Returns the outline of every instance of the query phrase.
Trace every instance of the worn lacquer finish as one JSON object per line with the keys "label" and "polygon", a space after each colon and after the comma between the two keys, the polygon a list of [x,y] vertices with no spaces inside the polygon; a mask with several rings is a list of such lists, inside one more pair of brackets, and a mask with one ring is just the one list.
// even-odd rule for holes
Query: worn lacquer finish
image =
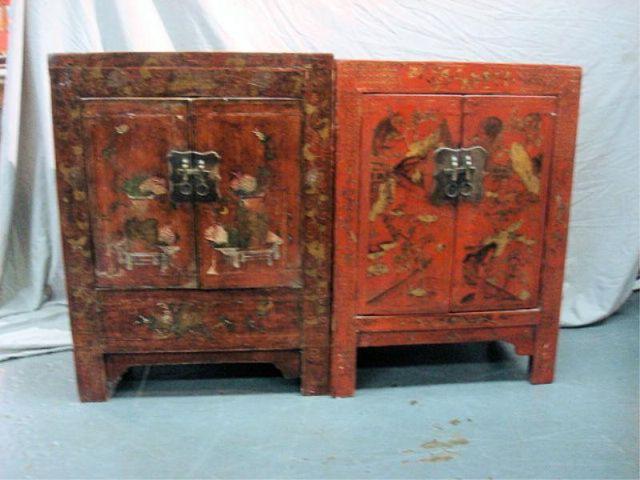
{"label": "worn lacquer finish", "polygon": [[453,265],[451,299],[452,310],[469,311],[533,307],[538,305],[548,176],[552,157],[556,109],[556,97],[469,96],[464,99],[463,145],[480,145],[488,151],[488,159],[483,174],[483,199],[478,202],[459,201],[457,206],[456,247]]}
{"label": "worn lacquer finish", "polygon": [[[330,280],[333,168],[332,131],[333,99],[333,61],[330,55],[200,53],[158,54],[117,54],[55,55],[50,60],[59,201],[79,395],[83,401],[106,400],[125,367],[135,364],[210,361],[273,362],[289,376],[300,374],[303,394],[324,393],[328,389]],[[207,182],[213,190],[201,198],[166,194],[173,191],[168,181],[179,177],[169,162],[183,155],[206,160]],[[222,150],[221,159],[199,147]],[[250,227],[241,234],[232,230],[240,224]],[[219,112],[208,119],[207,108]],[[205,121],[207,131],[197,129]]]}
{"label": "worn lacquer finish", "polygon": [[[364,346],[503,340],[515,344],[517,353],[530,356],[530,382],[547,383],[553,379],[567,227],[580,78],[579,68],[556,66],[403,62],[337,61],[337,171],[332,358],[332,394],[339,396],[352,395],[356,385],[356,348]],[[372,148],[381,144],[386,171],[396,161],[391,156],[403,149],[392,142],[402,142],[399,125],[405,125],[394,113],[398,108],[389,99],[407,97],[419,108],[419,99],[431,96],[442,99],[432,103],[431,116],[448,116],[447,99],[458,97],[462,107],[456,122],[449,116],[448,130],[463,133],[447,146],[455,149],[481,147],[487,151],[474,150],[477,189],[469,195],[444,195],[437,185],[460,182],[451,171],[464,171],[463,158],[456,158],[456,165],[433,165],[432,154],[416,164],[437,169],[435,181],[410,169],[405,179],[433,182],[431,205],[425,206],[423,194],[406,195],[407,209],[429,208],[426,219],[443,218],[440,208],[452,210],[433,235],[448,240],[450,270],[438,269],[438,292],[430,298],[424,286],[409,308],[386,292],[388,303],[371,308],[372,291],[386,287],[383,279],[392,265],[373,263],[397,247],[394,241],[384,242],[376,251],[373,239],[383,238],[386,231],[411,232],[418,224],[383,221],[382,212],[391,217],[398,197],[398,181],[380,180],[368,166],[374,164]],[[428,234],[424,230],[411,244],[419,245]],[[370,136],[376,137],[376,128],[381,141],[371,143]],[[431,261],[429,269],[445,264]],[[377,103],[368,98],[388,99]]]}
{"label": "worn lacquer finish", "polygon": [[302,117],[301,102],[293,100],[198,100],[193,102],[194,144],[197,151],[216,151],[220,156],[218,189],[221,197],[215,202],[197,204],[197,230],[200,256],[199,275],[201,285],[208,288],[294,286],[302,286],[300,245],[300,137]]}
{"label": "worn lacquer finish", "polygon": [[82,103],[83,128],[87,131],[83,148],[86,156],[89,180],[95,186],[89,193],[94,214],[92,218],[92,235],[96,258],[96,285],[102,287],[194,287],[196,283],[194,242],[192,236],[193,209],[190,203],[173,204],[170,200],[167,155],[171,149],[183,150],[188,147],[187,102],[146,100],[90,100]]}
{"label": "worn lacquer finish", "polygon": [[436,193],[434,152],[438,147],[457,145],[460,139],[461,97],[404,95],[363,95],[361,106],[362,111],[360,147],[361,166],[359,243],[358,312],[363,313],[404,313],[448,310],[454,223],[454,210],[451,204],[432,201]]}

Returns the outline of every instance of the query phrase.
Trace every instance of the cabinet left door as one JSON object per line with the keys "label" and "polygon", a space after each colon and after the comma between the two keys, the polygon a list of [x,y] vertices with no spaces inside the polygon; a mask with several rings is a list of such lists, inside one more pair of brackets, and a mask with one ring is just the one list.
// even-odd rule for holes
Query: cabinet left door
{"label": "cabinet left door", "polygon": [[95,286],[111,288],[192,288],[197,286],[195,252],[193,235],[194,221],[192,202],[171,202],[168,153],[173,150],[184,151],[189,149],[188,102],[179,100],[147,99],[92,99],[83,101],[82,115],[91,211],[92,237],[95,259]]}

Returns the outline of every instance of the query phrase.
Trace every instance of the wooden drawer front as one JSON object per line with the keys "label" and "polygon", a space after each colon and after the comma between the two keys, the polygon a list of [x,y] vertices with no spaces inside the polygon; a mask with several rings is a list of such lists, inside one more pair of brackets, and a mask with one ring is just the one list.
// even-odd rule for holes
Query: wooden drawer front
{"label": "wooden drawer front", "polygon": [[281,294],[275,296],[242,292],[204,292],[190,291],[174,292],[150,291],[143,294],[130,292],[100,292],[100,309],[102,313],[104,333],[108,350],[116,352],[121,348],[145,351],[157,349],[184,350],[221,348],[228,349],[291,349],[300,347],[301,316],[299,302],[295,295]]}

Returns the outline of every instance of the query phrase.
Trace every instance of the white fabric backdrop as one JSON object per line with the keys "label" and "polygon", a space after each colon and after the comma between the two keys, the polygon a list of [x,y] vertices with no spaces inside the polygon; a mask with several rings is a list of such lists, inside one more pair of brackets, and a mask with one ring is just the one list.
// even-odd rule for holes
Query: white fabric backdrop
{"label": "white fabric backdrop", "polygon": [[595,322],[614,312],[630,293],[638,267],[639,233],[638,7],[637,0],[471,0],[465,1],[413,0],[359,1],[337,0],[13,0],[7,85],[0,154],[0,359],[55,348],[68,348],[69,340],[54,178],[54,161],[47,63],[47,54],[58,52],[212,50],[288,52],[330,52],[343,59],[441,60],[526,63],[557,63],[583,66],[584,73],[567,266],[562,313],[562,325],[580,325]]}

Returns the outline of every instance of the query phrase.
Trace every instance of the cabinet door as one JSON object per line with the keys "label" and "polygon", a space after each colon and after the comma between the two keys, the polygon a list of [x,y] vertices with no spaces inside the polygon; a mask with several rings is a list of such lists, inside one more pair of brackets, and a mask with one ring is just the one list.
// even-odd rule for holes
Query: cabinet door
{"label": "cabinet door", "polygon": [[361,103],[362,119],[360,138],[360,186],[358,296],[360,314],[439,312],[448,310],[455,209],[450,203],[440,202],[433,198],[435,165],[434,152],[439,146],[457,146],[460,138],[461,97],[432,95],[364,95]]}
{"label": "cabinet door", "polygon": [[105,100],[88,100],[83,102],[83,123],[85,131],[85,144],[92,210],[92,229],[96,268],[96,286],[103,287],[136,288],[153,287],[196,287],[193,233],[193,206],[189,203],[171,203],[169,196],[167,155],[172,150],[188,150],[187,104],[181,101],[155,100],[109,99]]}
{"label": "cabinet door", "polygon": [[456,240],[452,284],[452,311],[463,311],[537,307],[538,300],[547,186],[551,163],[556,102],[555,97],[469,96],[464,99],[463,145],[467,147],[475,145],[483,146],[489,154],[484,173],[484,198],[476,203],[461,200],[458,204]]}
{"label": "cabinet door", "polygon": [[204,99],[193,102],[194,148],[199,152],[214,151],[219,155],[219,163],[215,174],[218,191],[217,199],[213,202],[196,203],[196,232],[199,256],[199,277],[201,286],[207,288],[301,286],[300,225],[300,186],[302,115],[300,101],[281,99]]}

